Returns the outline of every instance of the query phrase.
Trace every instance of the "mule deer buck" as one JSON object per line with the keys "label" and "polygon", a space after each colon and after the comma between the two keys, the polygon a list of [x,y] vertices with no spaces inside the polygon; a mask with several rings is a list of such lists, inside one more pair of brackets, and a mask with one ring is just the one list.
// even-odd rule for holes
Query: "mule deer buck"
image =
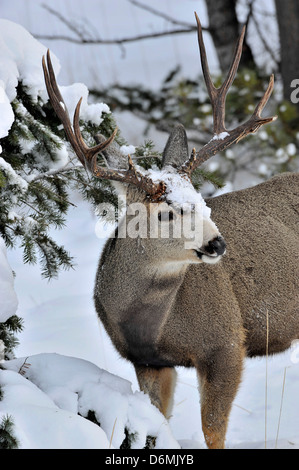
{"label": "mule deer buck", "polygon": [[[82,138],[79,126],[80,100],[74,115],[73,128],[57,85],[49,54],[42,60],[48,93],[53,107],[64,126],[68,138],[82,165],[99,178],[110,179],[125,188],[128,208],[126,215],[119,223],[118,230],[127,229],[134,218],[129,209],[132,203],[142,203],[146,209],[147,219],[157,214],[159,230],[166,226],[170,229],[175,221],[182,221],[192,211],[194,223],[199,222],[200,229],[191,240],[188,236],[175,237],[171,229],[168,238],[150,236],[149,229],[144,237],[114,237],[107,241],[100,259],[94,290],[94,299],[97,312],[113,343],[121,355],[133,363],[141,390],[149,394],[151,400],[166,417],[170,416],[176,379],[175,366],[194,367],[197,371],[200,387],[202,427],[208,448],[223,448],[231,406],[240,383],[244,358],[264,355],[267,347],[270,354],[284,351],[299,334],[298,296],[299,260],[298,216],[299,210],[299,174],[286,173],[251,188],[204,200],[191,184],[191,174],[201,163],[272,121],[275,117],[262,118],[261,114],[272,92],[274,84],[273,75],[265,93],[253,114],[245,123],[227,132],[225,125],[225,101],[228,90],[234,79],[240,60],[245,29],[240,36],[230,70],[222,86],[216,90],[210,76],[200,22],[196,14],[199,46],[204,77],[213,107],[214,125],[214,137],[200,150],[189,154],[186,133],[183,126],[178,124],[171,133],[162,156],[162,170],[154,172],[137,169],[130,156],[126,159],[112,141],[116,133],[107,139],[98,135],[97,146],[88,148]],[[96,155],[100,152],[104,157],[108,168],[99,166]]]}

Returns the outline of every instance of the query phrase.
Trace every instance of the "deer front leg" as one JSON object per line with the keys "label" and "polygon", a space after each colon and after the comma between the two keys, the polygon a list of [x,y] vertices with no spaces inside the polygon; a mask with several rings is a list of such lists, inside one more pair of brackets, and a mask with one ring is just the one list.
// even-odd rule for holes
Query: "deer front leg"
{"label": "deer front leg", "polygon": [[230,411],[231,407],[239,386],[241,378],[244,354],[242,350],[237,354],[227,350],[222,349],[211,355],[206,363],[198,368],[198,373],[200,385],[200,396],[201,406],[202,428],[206,443],[209,449],[224,449],[225,445],[225,439]]}
{"label": "deer front leg", "polygon": [[171,412],[173,404],[173,397],[177,374],[174,368],[170,367],[157,367],[134,365],[139,385],[141,390],[148,394],[153,405],[157,407],[168,420],[171,415]]}

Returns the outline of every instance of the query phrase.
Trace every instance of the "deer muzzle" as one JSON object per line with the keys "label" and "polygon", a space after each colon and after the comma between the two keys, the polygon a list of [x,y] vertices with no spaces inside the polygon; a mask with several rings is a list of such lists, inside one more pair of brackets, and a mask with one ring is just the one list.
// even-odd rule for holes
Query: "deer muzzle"
{"label": "deer muzzle", "polygon": [[222,236],[218,236],[208,242],[208,244],[204,246],[198,251],[196,251],[198,258],[205,262],[210,263],[215,263],[219,261],[221,257],[225,254],[226,250],[226,244],[224,239]]}

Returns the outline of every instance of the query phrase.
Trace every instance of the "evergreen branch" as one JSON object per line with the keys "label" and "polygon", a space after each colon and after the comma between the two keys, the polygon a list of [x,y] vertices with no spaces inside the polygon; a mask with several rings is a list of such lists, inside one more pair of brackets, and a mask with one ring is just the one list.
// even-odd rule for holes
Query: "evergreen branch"
{"label": "evergreen branch", "polygon": [[31,183],[41,179],[57,175],[73,170],[73,168],[69,168],[68,166],[70,162],[67,162],[64,166],[59,169],[53,169],[46,171],[46,172],[31,176],[24,177],[25,180],[29,183]]}
{"label": "evergreen branch", "polygon": [[43,217],[43,215],[37,208],[33,206],[27,201],[21,198],[19,199],[21,203],[29,207],[39,215],[42,217]]}
{"label": "evergreen branch", "polygon": [[13,434],[13,432],[14,424],[11,416],[7,415],[5,417],[4,415],[0,424],[0,448],[3,449],[17,449],[19,445],[19,443],[17,439]]}
{"label": "evergreen branch", "polygon": [[24,326],[23,323],[23,319],[22,319],[16,315],[13,315],[4,323],[7,328],[11,331],[14,332],[20,332],[22,331]]}
{"label": "evergreen branch", "polygon": [[[93,182],[92,184],[92,179],[90,175],[87,172],[88,176],[88,180],[86,180],[80,179],[80,184],[84,186],[87,189],[95,190],[95,186]],[[106,182],[99,180],[94,177],[94,181],[101,184],[105,184],[105,183],[110,186],[110,184],[108,181]],[[78,178],[76,178],[70,175],[68,175],[68,179],[78,183]]]}
{"label": "evergreen branch", "polygon": [[[52,191],[47,187],[44,186],[46,185],[41,185],[35,182],[33,184],[32,182],[32,187],[35,186],[37,190],[43,190],[41,191],[43,192],[38,195],[42,198],[42,193],[44,193],[43,195],[46,196],[50,197],[51,199],[52,200],[59,204],[63,204],[66,202],[65,198],[58,195]],[[68,201],[67,202],[75,207],[76,207],[76,205]]]}

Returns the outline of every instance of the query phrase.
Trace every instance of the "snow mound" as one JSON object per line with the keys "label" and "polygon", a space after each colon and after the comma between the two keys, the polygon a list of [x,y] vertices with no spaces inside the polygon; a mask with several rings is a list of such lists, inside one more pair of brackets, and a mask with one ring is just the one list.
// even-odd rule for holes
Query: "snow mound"
{"label": "snow mound", "polygon": [[15,372],[8,370],[0,370],[0,379],[1,389],[4,395],[4,399],[0,401],[0,420],[7,415],[12,417],[14,425],[14,434],[18,442],[18,447],[22,449],[93,449],[108,448],[109,444],[108,440],[103,430],[95,424],[75,414],[64,410],[56,406],[54,402],[50,398],[31,382]]}
{"label": "snow mound", "polygon": [[[132,392],[131,383],[98,367],[90,361],[52,353],[43,353],[32,356],[3,362],[4,369],[0,376],[0,384],[4,390],[4,398],[0,403],[0,414],[2,409],[11,414],[16,425],[17,437],[24,449],[33,445],[37,448],[61,448],[65,446],[69,448],[106,448],[110,447],[119,448],[125,438],[125,428],[133,437],[132,448],[144,448],[147,436],[156,436],[156,449],[181,448],[173,437],[166,419],[150,402],[149,397],[142,392]],[[83,418],[87,416],[93,414],[100,427]],[[25,416],[30,417],[30,427],[26,421]],[[44,425],[42,433],[40,429],[42,420]],[[68,418],[69,426],[63,427]],[[78,425],[78,434],[75,430]],[[24,382],[24,377],[29,380]],[[94,426],[100,431],[95,431]],[[82,420],[88,424],[83,424]],[[7,376],[8,371],[11,375]]]}

